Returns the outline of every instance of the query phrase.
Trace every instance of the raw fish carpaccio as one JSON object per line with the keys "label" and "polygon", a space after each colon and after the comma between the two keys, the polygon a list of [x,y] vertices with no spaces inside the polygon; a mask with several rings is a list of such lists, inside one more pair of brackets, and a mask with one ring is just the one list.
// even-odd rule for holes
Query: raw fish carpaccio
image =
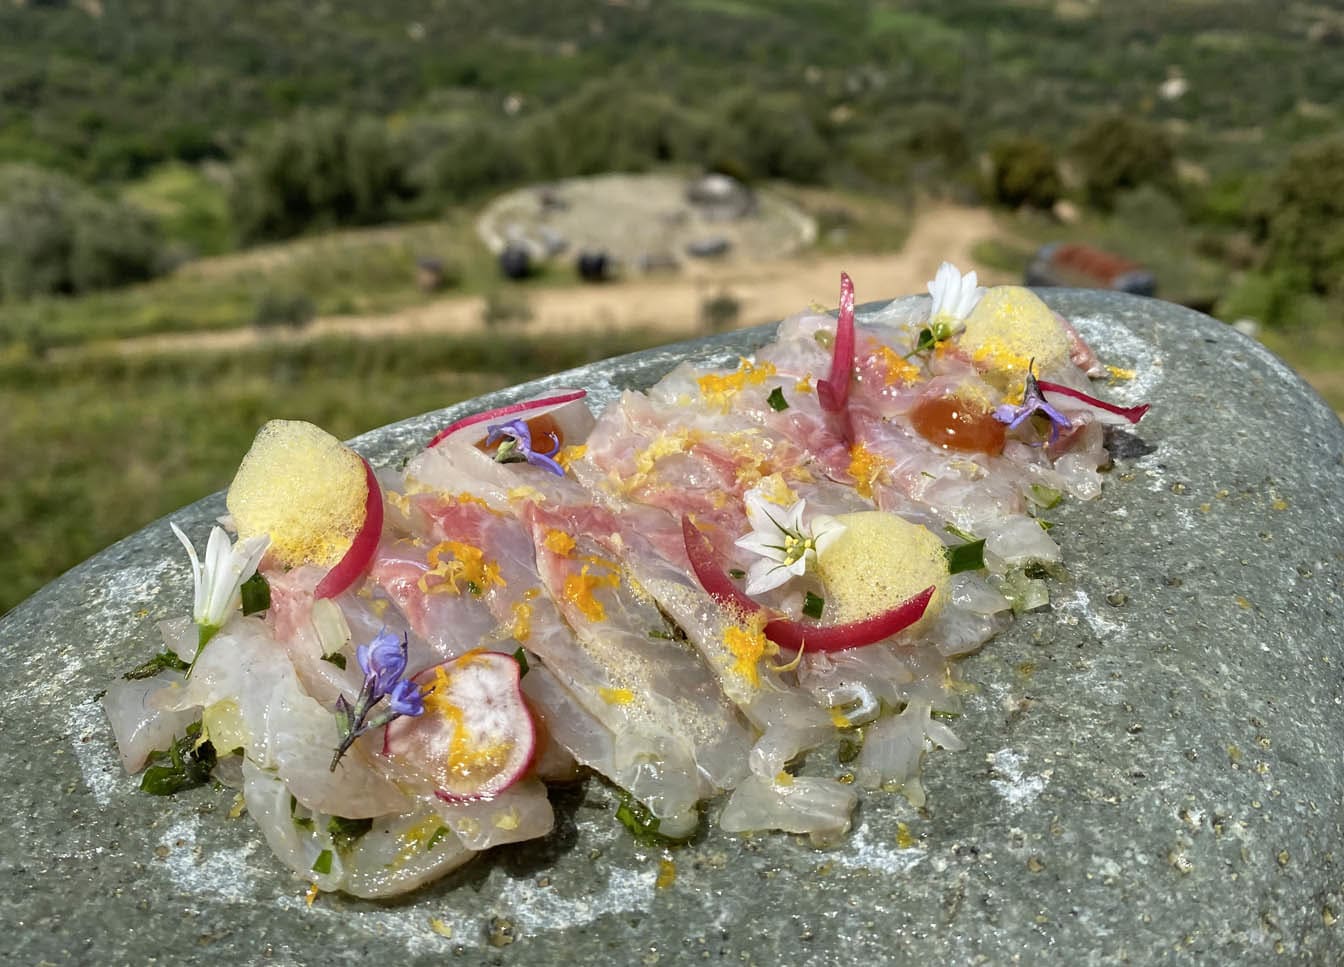
{"label": "raw fish carpaccio", "polygon": [[183,532],[196,586],[192,617],[164,623],[165,654],[107,690],[104,702],[128,773],[148,769],[143,788],[168,793],[210,776],[235,787],[278,858],[317,889],[373,898],[407,892],[494,846],[547,835],[554,823],[546,785],[595,773],[616,788],[639,832],[677,840],[710,821],[730,832],[778,830],[807,835],[820,847],[842,840],[861,794],[902,794],[921,805],[920,764],[930,750],[963,748],[949,721],[961,711],[956,658],[976,650],[1020,613],[1048,602],[1047,570],[1061,563],[1061,549],[1038,513],[1065,498],[1097,498],[1107,463],[1104,427],[1138,420],[1146,407],[1120,407],[1093,397],[1089,381],[1108,372],[1073,328],[1025,288],[984,289],[946,263],[929,286],[933,304],[891,323],[855,326],[852,283],[844,277],[839,314],[806,313],[782,322],[773,341],[731,369],[679,365],[646,392],[626,392],[595,418],[580,387],[473,416],[444,429],[400,469],[373,469],[350,449],[309,424],[273,422],[261,430],[228,493],[229,516],[213,531],[203,560]]}

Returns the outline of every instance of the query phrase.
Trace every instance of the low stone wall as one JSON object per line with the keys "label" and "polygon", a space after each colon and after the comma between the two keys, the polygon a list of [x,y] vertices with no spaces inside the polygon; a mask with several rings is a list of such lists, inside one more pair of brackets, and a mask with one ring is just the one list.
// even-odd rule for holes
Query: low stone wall
{"label": "low stone wall", "polygon": [[[227,819],[232,794],[206,788],[165,800],[142,795],[121,771],[95,696],[109,678],[156,648],[154,621],[189,609],[190,582],[181,549],[161,521],[72,570],[0,621],[0,802],[14,830],[0,841],[1,921],[13,963],[277,963],[462,962],[857,964],[883,963],[1226,964],[1338,963],[1344,956],[1339,848],[1344,841],[1344,649],[1339,632],[1344,535],[1344,426],[1310,389],[1263,348],[1209,318],[1163,303],[1115,294],[1052,290],[1044,294],[1115,365],[1138,370],[1139,390],[1154,407],[1118,458],[1099,501],[1068,503],[1057,511],[1068,576],[1051,582],[1052,607],[1023,617],[962,666],[976,689],[955,729],[970,748],[926,759],[927,807],[916,812],[899,794],[866,797],[846,843],[822,853],[786,835],[730,836],[716,830],[670,854],[637,846],[613,819],[613,798],[599,781],[554,794],[559,828],[547,840],[499,850],[397,905],[322,896],[311,907],[246,820]],[[768,327],[617,359],[378,430],[353,441],[377,465],[412,454],[447,419],[557,385],[587,385],[598,403],[651,382],[682,358],[730,362],[768,337]],[[217,494],[171,516],[197,534],[223,509]]]}

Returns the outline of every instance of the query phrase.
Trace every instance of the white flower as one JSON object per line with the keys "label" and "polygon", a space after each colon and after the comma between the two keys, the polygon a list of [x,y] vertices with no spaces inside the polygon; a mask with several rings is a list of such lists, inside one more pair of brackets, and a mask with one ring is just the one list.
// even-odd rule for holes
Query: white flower
{"label": "white flower", "polygon": [[803,575],[816,559],[846,529],[835,518],[825,515],[814,516],[808,526],[804,525],[805,500],[801,499],[786,509],[770,501],[758,490],[754,488],[745,494],[746,510],[752,532],[736,541],[736,546],[761,557],[749,566],[746,594],[758,595],[780,586],[792,577]]}
{"label": "white flower", "polygon": [[213,633],[224,625],[230,615],[240,604],[242,585],[253,575],[270,542],[269,536],[252,537],[234,547],[224,529],[218,525],[213,528],[209,537],[204,563],[199,559],[196,550],[183,531],[174,523],[170,522],[171,528],[186,549],[191,562],[194,585],[193,620],[205,632]]}
{"label": "white flower", "polygon": [[961,328],[958,324],[964,322],[985,292],[984,288],[977,285],[977,273],[972,271],[964,275],[951,263],[945,261],[940,266],[934,279],[926,284],[932,299],[930,319],[933,323],[943,323],[951,333]]}

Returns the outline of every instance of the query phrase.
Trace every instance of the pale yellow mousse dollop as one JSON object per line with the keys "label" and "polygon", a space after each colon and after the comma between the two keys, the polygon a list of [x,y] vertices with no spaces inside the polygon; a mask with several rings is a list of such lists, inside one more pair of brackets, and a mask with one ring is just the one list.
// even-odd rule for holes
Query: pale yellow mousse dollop
{"label": "pale yellow mousse dollop", "polygon": [[308,563],[329,567],[335,565],[348,550],[365,517],[367,482],[363,463],[357,454],[320,428],[308,422],[275,420],[264,424],[241,463],[227,494],[226,502],[241,541],[258,534],[271,536],[269,556],[279,566],[292,567]]}
{"label": "pale yellow mousse dollop", "polygon": [[1047,305],[1030,290],[1016,286],[999,286],[987,291],[966,320],[959,342],[962,349],[984,370],[1002,378],[990,382],[1010,382],[1024,377],[1033,358],[1036,374],[1049,373],[1068,361],[1071,341]]}
{"label": "pale yellow mousse dollop", "polygon": [[865,511],[836,517],[846,530],[818,557],[817,569],[826,591],[826,619],[828,623],[845,623],[863,619],[893,608],[931,585],[937,589],[926,611],[924,620],[938,612],[946,602],[949,573],[943,542],[925,527],[908,522],[896,515],[878,511]]}

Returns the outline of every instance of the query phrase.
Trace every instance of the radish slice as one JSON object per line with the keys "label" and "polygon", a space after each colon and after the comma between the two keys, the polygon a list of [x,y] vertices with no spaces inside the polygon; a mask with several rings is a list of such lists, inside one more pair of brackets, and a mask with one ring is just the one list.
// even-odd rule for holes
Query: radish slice
{"label": "radish slice", "polygon": [[333,598],[345,591],[366,571],[375,553],[382,532],[384,511],[381,489],[368,462],[361,457],[365,472],[367,489],[364,520],[346,553],[319,582],[314,592],[316,599]]}
{"label": "radish slice", "polygon": [[[869,645],[885,639],[912,625],[923,616],[936,588],[930,586],[896,607],[859,621],[829,626],[778,618],[767,621],[763,633],[779,646],[796,650],[804,647],[809,651],[835,652]],[[753,615],[765,609],[738,589],[716,559],[711,542],[686,516],[682,518],[683,539],[692,568],[705,590],[721,604]]]}
{"label": "radish slice", "polygon": [[845,408],[853,373],[855,354],[855,336],[854,315],[855,297],[853,282],[846,273],[841,272],[841,291],[830,378],[817,382],[818,399],[822,407],[829,412],[839,412]]}
{"label": "radish slice", "polygon": [[486,438],[489,424],[519,417],[529,419],[548,414],[555,420],[566,440],[584,440],[595,422],[586,404],[566,409],[567,405],[583,400],[587,394],[583,389],[562,391],[468,416],[451,424],[440,431],[431,439],[426,448],[433,448],[449,438],[461,439],[465,442],[474,444]]}
{"label": "radish slice", "polygon": [[474,651],[423,672],[413,680],[425,691],[423,715],[397,718],[387,726],[383,750],[403,768],[432,782],[440,799],[451,802],[490,798],[514,784],[526,773],[535,755],[536,731],[520,690],[520,665],[509,655],[483,651]]}
{"label": "radish slice", "polygon": [[1041,391],[1055,393],[1082,401],[1106,413],[1118,415],[1132,424],[1137,424],[1150,408],[1150,403],[1131,407],[1124,407],[1102,401],[1083,392],[1061,384],[1038,380],[1037,385]]}

